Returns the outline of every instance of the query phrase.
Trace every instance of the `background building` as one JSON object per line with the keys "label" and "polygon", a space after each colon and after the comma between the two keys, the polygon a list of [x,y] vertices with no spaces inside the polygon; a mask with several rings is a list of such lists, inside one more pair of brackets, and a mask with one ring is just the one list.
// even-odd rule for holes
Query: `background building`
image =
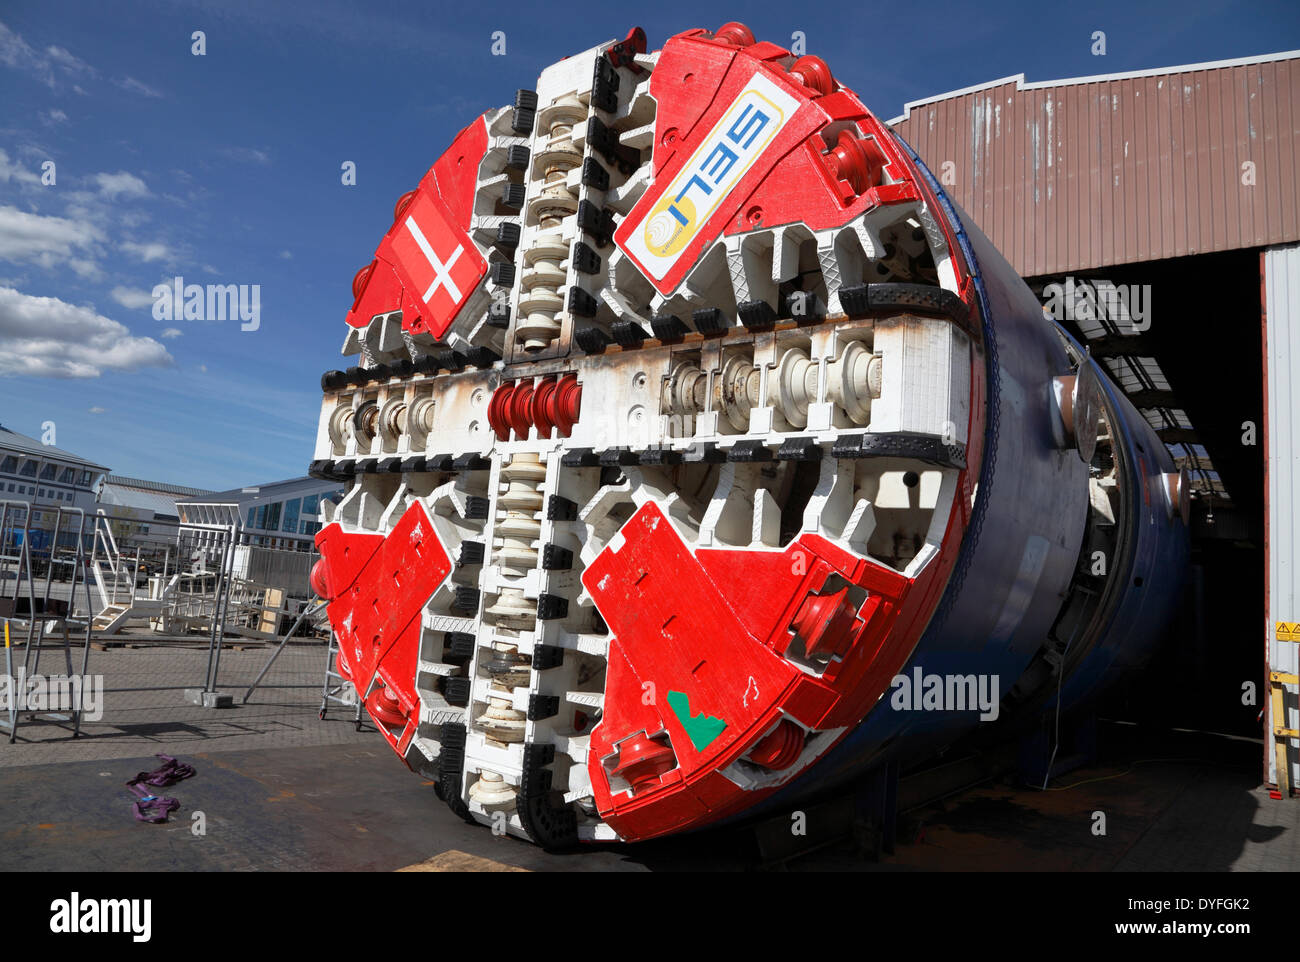
{"label": "background building", "polygon": [[325,500],[340,501],[343,493],[338,483],[305,477],[218,492],[176,502],[181,520],[179,543],[187,562],[199,561],[209,569],[221,566],[227,545],[233,545],[231,575],[244,583],[287,593],[288,597],[304,600],[312,595],[308,575],[317,557],[313,537],[322,527],[321,502]]}
{"label": "background building", "polygon": [[99,494],[99,507],[109,519],[110,528],[119,547],[126,552],[134,546],[155,549],[162,546],[175,544],[180,517],[176,504],[179,499],[204,496],[213,493],[203,489],[110,475],[104,481]]}
{"label": "background building", "polygon": [[177,506],[183,524],[230,524],[236,520],[242,526],[246,544],[288,550],[308,551],[312,549],[314,535],[321,529],[320,503],[322,498],[336,501],[341,500],[343,491],[337,482],[302,477],[273,483],[233,489],[178,501]]}
{"label": "background building", "polygon": [[[1108,370],[1190,474],[1193,487],[1193,587],[1162,664],[1153,667],[1145,700],[1168,723],[1258,734],[1257,713],[1266,708],[1267,780],[1276,784],[1278,751],[1287,753],[1293,786],[1300,775],[1295,739],[1273,733],[1299,728],[1295,684],[1273,682],[1269,672],[1297,673],[1296,622],[1300,622],[1297,513],[1300,508],[1300,405],[1293,391],[1300,327],[1300,50],[1266,56],[1120,74],[1041,82],[1014,76],[915,102],[891,123],[1058,317]],[[1209,694],[1194,700],[1178,697],[1186,689]]]}
{"label": "background building", "polygon": [[[0,426],[0,499],[23,503],[29,511],[27,522],[31,535],[33,548],[40,550],[47,547],[52,538],[58,508],[79,508],[89,518],[94,517],[98,492],[109,469],[54,446]],[[8,529],[16,524],[19,531],[1,532],[6,546],[21,538],[22,512],[11,509],[5,522]],[[64,544],[75,543],[76,520],[65,515],[61,523],[59,541]],[[91,531],[87,521],[86,534]]]}

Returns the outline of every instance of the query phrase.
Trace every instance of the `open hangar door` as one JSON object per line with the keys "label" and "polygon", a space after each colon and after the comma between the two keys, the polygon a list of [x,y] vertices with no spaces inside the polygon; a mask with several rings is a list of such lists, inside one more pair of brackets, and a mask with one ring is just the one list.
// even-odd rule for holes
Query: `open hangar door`
{"label": "open hangar door", "polygon": [[1265,608],[1264,387],[1260,250],[1247,249],[1123,265],[1029,280],[1046,307],[1099,360],[1153,426],[1188,475],[1191,491],[1192,574],[1181,607],[1151,665],[1139,678],[1099,707],[1104,717],[1258,737],[1268,693],[1259,614]]}

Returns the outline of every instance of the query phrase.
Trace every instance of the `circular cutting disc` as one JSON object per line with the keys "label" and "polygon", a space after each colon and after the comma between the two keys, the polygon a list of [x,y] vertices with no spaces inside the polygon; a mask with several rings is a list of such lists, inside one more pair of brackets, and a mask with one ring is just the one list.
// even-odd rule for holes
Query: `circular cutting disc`
{"label": "circular cutting disc", "polygon": [[1102,411],[1102,388],[1095,369],[1095,363],[1089,358],[1085,358],[1076,373],[1072,400],[1073,432],[1077,451],[1085,464],[1092,462],[1096,448],[1099,422]]}

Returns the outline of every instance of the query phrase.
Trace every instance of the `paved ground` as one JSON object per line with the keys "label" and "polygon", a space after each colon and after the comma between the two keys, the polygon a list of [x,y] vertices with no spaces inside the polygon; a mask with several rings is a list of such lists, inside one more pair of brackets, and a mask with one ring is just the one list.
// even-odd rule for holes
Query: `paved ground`
{"label": "paved ground", "polygon": [[879,867],[918,870],[1143,871],[1294,871],[1300,869],[1300,800],[1274,801],[1260,784],[1261,745],[1258,741],[1182,732],[1149,732],[1113,731],[1107,764],[1066,774],[1045,792],[1004,781],[970,790],[902,817],[900,846]]}
{"label": "paved ground", "polygon": [[[82,722],[82,737],[72,741],[68,725],[20,720],[17,742],[9,746],[0,741],[0,767],[139,756],[161,751],[171,754],[216,750],[264,749],[340,744],[374,744],[374,733],[356,732],[352,724],[321,724],[317,717],[325,660],[324,644],[287,646],[247,704],[242,703],[243,694],[266,663],[273,649],[263,646],[221,652],[218,688],[235,694],[235,707],[218,711],[185,704],[183,688],[203,686],[208,658],[207,647],[169,644],[138,648],[117,648],[90,652],[89,674],[103,677],[102,719]],[[61,648],[42,651],[38,670],[43,674],[66,673],[66,659]],[[72,647],[73,671],[80,671],[81,648]],[[15,668],[22,663],[22,648],[12,649]],[[136,691],[130,689],[162,687],[168,690]],[[341,718],[347,714],[343,709],[332,709]]]}
{"label": "paved ground", "polygon": [[[246,706],[211,711],[184,704],[180,691],[132,692],[113,689],[201,683],[207,650],[172,646],[92,652],[90,671],[106,675],[104,718],[84,724],[84,737],[73,741],[64,727],[43,723],[22,726],[17,744],[0,743],[0,870],[396,870],[449,871],[502,868],[576,871],[737,870],[761,864],[751,831],[740,829],[644,846],[606,847],[557,856],[459,821],[434,795],[431,783],[407,771],[369,727],[358,733],[346,712],[336,710],[323,723],[317,716],[324,648],[317,646],[288,647],[267,680],[306,688],[260,688]],[[1102,766],[1072,773],[1046,793],[1005,781],[962,792],[902,816],[897,851],[873,861],[848,837],[785,864],[791,870],[886,871],[1004,869],[1068,871],[1300,870],[1300,801],[1273,802],[1259,786],[1260,742],[1188,733],[1156,733],[1111,726]],[[179,756],[196,767],[198,775],[165,791],[183,804],[170,823],[156,826],[133,821],[125,780],[156,765],[155,751]],[[221,688],[240,693],[266,661],[268,648],[223,652]],[[60,652],[42,660],[42,671],[63,671]],[[191,834],[193,813],[203,812],[206,835]]]}

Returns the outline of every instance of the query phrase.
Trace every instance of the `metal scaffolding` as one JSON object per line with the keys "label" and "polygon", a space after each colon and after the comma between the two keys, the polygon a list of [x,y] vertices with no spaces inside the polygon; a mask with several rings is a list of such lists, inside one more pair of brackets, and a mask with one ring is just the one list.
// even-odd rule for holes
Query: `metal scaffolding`
{"label": "metal scaffolding", "polygon": [[[5,663],[9,686],[7,713],[0,726],[8,730],[8,742],[14,743],[23,713],[31,720],[73,722],[73,737],[80,735],[83,707],[80,697],[65,711],[29,711],[18,703],[26,700],[26,691],[16,689],[10,626],[15,622],[26,627],[19,689],[25,689],[27,679],[39,670],[41,653],[46,637],[57,626],[62,628],[64,658],[69,682],[73,677],[70,624],[85,624],[80,672],[81,686],[70,686],[65,690],[81,692],[88,676],[92,606],[87,568],[84,510],[69,506],[56,507],[43,580],[37,573],[32,542],[33,530],[31,523],[32,507],[26,502],[0,499],[0,570],[6,581],[13,570],[13,593],[0,599],[0,615],[4,620]],[[67,570],[67,600],[52,596],[56,570]],[[86,604],[83,617],[76,617],[74,606],[78,584],[82,587]]]}

